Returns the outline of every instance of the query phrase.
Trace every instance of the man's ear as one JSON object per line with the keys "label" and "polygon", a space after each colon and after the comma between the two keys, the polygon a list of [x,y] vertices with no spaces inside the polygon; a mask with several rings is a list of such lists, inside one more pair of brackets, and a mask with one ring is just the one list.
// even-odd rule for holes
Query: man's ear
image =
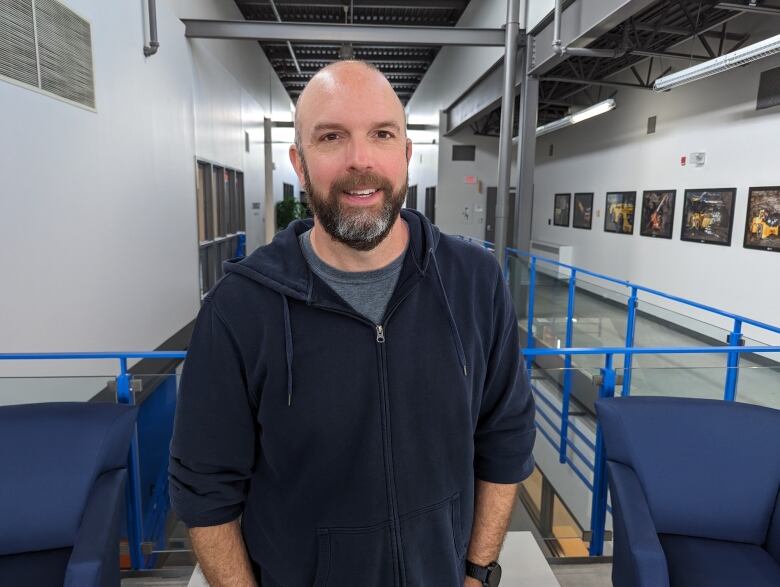
{"label": "man's ear", "polygon": [[305,185],[305,179],[304,175],[301,155],[298,150],[294,142],[289,149],[289,156],[291,163],[298,178],[301,186]]}
{"label": "man's ear", "polygon": [[407,162],[408,164],[410,160],[412,155],[412,140],[408,138],[406,140],[406,156]]}

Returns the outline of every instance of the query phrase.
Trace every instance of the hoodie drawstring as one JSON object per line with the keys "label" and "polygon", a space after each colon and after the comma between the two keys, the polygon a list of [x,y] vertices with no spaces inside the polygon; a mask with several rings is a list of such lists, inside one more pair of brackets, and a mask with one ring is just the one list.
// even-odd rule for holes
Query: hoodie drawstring
{"label": "hoodie drawstring", "polygon": [[436,258],[434,250],[430,249],[430,256],[433,262],[433,266],[436,273],[448,315],[452,337],[455,344],[459,359],[465,376],[468,376],[465,353],[462,344],[461,339],[446,292]]}
{"label": "hoodie drawstring", "polygon": [[285,341],[287,368],[287,382],[288,406],[291,406],[293,383],[292,367],[293,355],[293,348],[291,327],[289,307],[287,298],[284,294],[280,294],[283,301],[285,329]]}

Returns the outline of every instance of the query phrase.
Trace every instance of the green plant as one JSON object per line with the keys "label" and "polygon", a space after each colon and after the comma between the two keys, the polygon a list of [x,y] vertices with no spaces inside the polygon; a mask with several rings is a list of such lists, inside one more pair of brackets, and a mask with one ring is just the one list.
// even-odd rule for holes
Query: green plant
{"label": "green plant", "polygon": [[307,207],[299,201],[291,199],[286,199],[276,203],[276,226],[277,232],[287,227],[293,220],[307,217]]}

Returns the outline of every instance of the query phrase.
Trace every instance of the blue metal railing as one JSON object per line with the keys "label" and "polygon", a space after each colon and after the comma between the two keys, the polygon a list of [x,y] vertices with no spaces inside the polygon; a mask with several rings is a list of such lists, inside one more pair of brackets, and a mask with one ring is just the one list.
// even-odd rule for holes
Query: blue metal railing
{"label": "blue metal railing", "polygon": [[[0,360],[82,360],[113,359],[119,361],[119,372],[116,376],[117,392],[117,402],[134,406],[135,400],[131,384],[131,375],[128,369],[128,359],[185,359],[186,351],[158,351],[156,352],[107,352],[85,353],[32,353],[0,354]],[[145,537],[143,522],[139,445],[137,429],[133,433],[128,459],[128,479],[126,487],[126,518],[129,550],[132,568],[136,570],[148,568],[151,557],[144,557],[142,546]]]}
{"label": "blue metal railing", "polygon": [[[740,359],[743,353],[780,353],[780,347],[764,346],[743,346],[742,327],[746,324],[780,335],[780,328],[766,323],[644,286],[537,255],[507,247],[503,269],[505,278],[510,279],[510,258],[528,259],[527,333],[526,348],[521,351],[530,371],[537,356],[563,356],[564,368],[560,413],[556,408],[554,413],[560,416],[559,437],[557,442],[544,430],[539,428],[545,438],[557,449],[560,463],[567,464],[592,493],[591,524],[592,537],[589,551],[592,556],[603,554],[604,526],[608,507],[605,472],[605,459],[600,426],[597,425],[593,467],[588,463],[585,455],[577,449],[569,438],[569,410],[572,387],[572,357],[578,355],[605,355],[605,364],[600,370],[599,397],[614,396],[618,379],[614,363],[614,355],[623,356],[623,376],[621,396],[630,395],[634,355],[665,355],[724,354],[726,358],[726,374],[724,384],[724,401],[734,401],[737,396]],[[640,292],[679,303],[732,320],[732,328],[724,347],[635,347],[636,315]],[[625,347],[572,348],[576,289],[578,275],[585,275],[627,288]],[[537,276],[540,263],[569,270],[565,342],[565,348],[537,349],[533,326],[535,317]],[[594,479],[592,485],[566,454],[570,449],[593,471]],[[477,243],[489,250],[495,250],[492,242],[461,236],[465,240]],[[555,427],[542,408],[541,416],[550,426]],[[584,440],[588,439],[578,431],[574,430]],[[545,400],[538,392],[535,397]]]}
{"label": "blue metal railing", "polygon": [[[614,397],[617,384],[617,371],[614,366],[614,356],[632,353],[641,355],[722,354],[765,353],[780,353],[780,346],[728,346],[724,347],[689,347],[681,348],[659,347],[644,347],[624,348],[618,347],[551,349],[525,349],[520,352],[528,360],[543,356],[605,355],[604,367],[600,369],[599,398]],[[592,536],[589,549],[590,556],[599,556],[603,554],[603,546],[607,508],[606,460],[601,429],[597,422],[596,441],[594,449],[593,480],[592,485],[578,468],[568,461],[569,465],[592,493],[591,514],[591,529]],[[561,425],[561,445],[574,449],[573,443],[563,436],[564,429]],[[542,431],[545,438],[555,447],[555,442],[546,432]],[[568,416],[563,408],[561,414],[562,421],[568,421]],[[585,455],[580,451],[573,451],[579,453],[578,457],[587,463]],[[548,423],[554,427],[548,416],[543,416]],[[725,397],[726,401],[734,401],[736,397]],[[624,386],[622,396],[628,395]]]}
{"label": "blue metal railing", "polygon": [[[629,396],[632,382],[632,371],[635,342],[636,316],[639,292],[676,302],[732,320],[732,328],[725,343],[733,349],[745,343],[742,332],[743,325],[747,324],[780,335],[780,327],[769,324],[651,288],[537,255],[507,247],[503,269],[505,277],[509,277],[511,258],[527,258],[529,268],[527,332],[526,347],[530,349],[536,346],[534,330],[536,288],[539,265],[544,264],[569,270],[565,344],[565,348],[571,348],[574,320],[576,287],[578,275],[585,275],[627,288],[629,294],[627,300],[627,317],[624,352],[624,364],[623,393]],[[737,394],[739,366],[741,353],[731,350],[726,356],[726,375],[724,383],[724,399],[733,400]],[[565,369],[563,387],[564,416],[568,416],[572,385],[571,355],[564,355]],[[561,422],[560,463],[566,463],[566,441],[568,437],[568,428],[567,417],[563,417]],[[489,250],[493,250],[493,244],[488,241],[462,236],[464,240],[477,243]],[[527,357],[527,367],[531,368],[532,360]],[[769,352],[765,349],[759,352]]]}

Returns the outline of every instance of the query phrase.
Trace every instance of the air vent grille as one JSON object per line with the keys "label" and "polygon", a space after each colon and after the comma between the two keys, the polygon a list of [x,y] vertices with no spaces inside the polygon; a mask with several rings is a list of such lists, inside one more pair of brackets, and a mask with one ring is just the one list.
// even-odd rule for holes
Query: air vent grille
{"label": "air vent grille", "polygon": [[14,80],[33,86],[39,86],[34,26],[32,0],[0,0],[0,74]]}
{"label": "air vent grille", "polygon": [[0,0],[0,74],[7,77],[65,99],[95,109],[95,101],[91,33],[90,23],[56,0]]}

